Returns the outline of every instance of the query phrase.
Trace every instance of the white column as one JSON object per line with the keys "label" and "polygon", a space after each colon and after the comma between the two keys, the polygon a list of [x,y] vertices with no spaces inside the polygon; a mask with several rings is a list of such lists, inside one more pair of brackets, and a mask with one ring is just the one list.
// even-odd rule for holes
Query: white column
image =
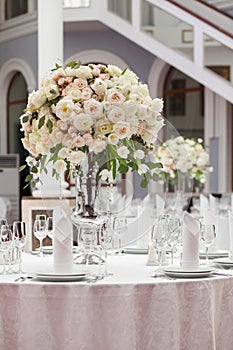
{"label": "white column", "polygon": [[[39,0],[38,2],[38,86],[44,75],[54,68],[56,63],[63,65],[63,4],[62,0]],[[70,195],[70,191],[65,190],[66,184],[63,178],[61,181],[57,181],[52,175],[52,166],[48,166],[48,174],[43,173],[42,180],[42,184],[38,185],[37,189],[32,191],[33,196],[38,197],[57,197]]]}
{"label": "white column", "polygon": [[55,63],[63,64],[63,5],[62,0],[39,0],[38,3],[38,81],[40,82],[44,74],[52,69],[55,65]]}

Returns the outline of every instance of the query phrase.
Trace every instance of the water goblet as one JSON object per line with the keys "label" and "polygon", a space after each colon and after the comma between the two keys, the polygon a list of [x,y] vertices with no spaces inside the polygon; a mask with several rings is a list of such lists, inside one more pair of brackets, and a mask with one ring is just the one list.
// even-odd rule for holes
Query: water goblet
{"label": "water goblet", "polygon": [[209,224],[201,224],[200,237],[200,239],[202,243],[205,248],[205,261],[207,265],[209,264],[208,253],[209,247],[213,244],[216,237],[216,234],[215,225]]}
{"label": "water goblet", "polygon": [[47,236],[46,227],[46,220],[42,219],[37,219],[37,217],[34,223],[34,233],[35,237],[39,240],[40,244],[39,251],[39,257],[42,257],[43,255],[43,239]]}
{"label": "water goblet", "polygon": [[21,274],[23,273],[22,268],[22,251],[26,243],[26,223],[22,221],[17,221],[13,222],[13,237],[16,243],[16,247],[18,251],[19,255],[19,264],[18,273]]}
{"label": "water goblet", "polygon": [[104,276],[106,276],[113,275],[113,274],[108,272],[107,259],[108,255],[108,251],[111,245],[113,236],[112,224],[110,220],[106,219],[104,226],[103,224],[99,231],[99,242],[104,252],[105,267]]}
{"label": "water goblet", "polygon": [[53,217],[48,217],[46,221],[46,229],[47,235],[53,242],[53,238],[54,226]]}
{"label": "water goblet", "polygon": [[12,256],[11,254],[13,250],[14,246],[13,235],[12,230],[12,226],[10,225],[3,225],[1,226],[0,235],[0,250],[3,254],[3,274],[7,273],[6,272],[6,254],[8,257],[8,265],[9,263],[8,269],[8,273],[12,273]]}
{"label": "water goblet", "polygon": [[181,231],[181,224],[179,218],[171,216],[168,220],[169,222],[169,227],[168,240],[168,244],[171,249],[171,265],[173,265],[174,261],[174,252],[176,248],[180,241]]}
{"label": "water goblet", "polygon": [[152,230],[152,242],[157,250],[158,252],[159,267],[158,270],[161,270],[162,264],[162,255],[168,245],[168,235],[170,231],[169,220],[170,216],[166,214],[164,214],[159,216],[157,222],[153,225]]}
{"label": "water goblet", "polygon": [[125,217],[114,217],[113,222],[113,231],[116,236],[118,239],[118,248],[117,253],[120,255],[122,255],[122,238],[125,233],[126,233],[127,229],[127,218]]}

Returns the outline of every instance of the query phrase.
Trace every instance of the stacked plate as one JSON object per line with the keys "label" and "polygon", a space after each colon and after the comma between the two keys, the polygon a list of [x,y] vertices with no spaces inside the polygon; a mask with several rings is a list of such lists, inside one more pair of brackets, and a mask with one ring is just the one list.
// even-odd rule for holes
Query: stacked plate
{"label": "stacked plate", "polygon": [[[228,251],[226,250],[219,250],[212,252],[208,252],[208,259],[212,259],[223,258],[228,257]],[[206,257],[206,253],[204,251],[200,251],[199,255],[200,259],[205,259]]]}
{"label": "stacked plate", "polygon": [[38,272],[30,275],[33,277],[41,281],[57,282],[72,281],[79,281],[83,280],[86,276],[86,273],[81,273],[75,272],[69,273],[65,273],[45,272]]}
{"label": "stacked plate", "polygon": [[233,267],[233,260],[228,257],[224,258],[215,259],[213,262],[217,264],[218,265],[219,265],[224,268],[229,268]]}
{"label": "stacked plate", "polygon": [[170,267],[164,267],[163,269],[163,273],[169,277],[180,278],[201,278],[210,276],[216,270],[212,267],[206,266],[200,266],[199,268],[193,269],[187,269],[180,267],[176,266],[172,266]]}

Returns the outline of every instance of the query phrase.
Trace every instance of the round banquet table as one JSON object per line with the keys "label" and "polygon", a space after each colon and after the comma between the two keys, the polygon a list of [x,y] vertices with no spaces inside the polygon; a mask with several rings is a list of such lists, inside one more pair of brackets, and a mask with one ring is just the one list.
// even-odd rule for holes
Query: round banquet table
{"label": "round banquet table", "polygon": [[[170,279],[163,276],[153,277],[156,268],[152,266],[146,266],[147,255],[126,254],[121,256],[109,256],[109,270],[115,274],[93,284],[88,283],[84,280],[75,282],[45,282],[37,280],[27,280],[23,282],[15,282],[17,275],[0,275],[0,309],[1,313],[0,332],[0,350],[7,350],[95,350],[205,350],[233,350],[233,275],[215,275],[206,278]],[[52,264],[52,256],[47,256],[40,258],[24,253],[23,258],[24,271],[36,271],[43,266]]]}

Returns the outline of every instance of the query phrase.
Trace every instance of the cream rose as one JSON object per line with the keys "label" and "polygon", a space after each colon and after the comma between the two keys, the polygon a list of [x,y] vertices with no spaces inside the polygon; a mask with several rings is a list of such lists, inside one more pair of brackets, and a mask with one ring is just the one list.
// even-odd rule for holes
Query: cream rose
{"label": "cream rose", "polygon": [[57,104],[55,109],[56,113],[57,116],[62,120],[68,120],[75,116],[75,110],[74,112],[75,107],[73,102],[72,100],[67,98],[62,98]]}
{"label": "cream rose", "polygon": [[93,123],[93,120],[91,116],[87,114],[83,113],[82,113],[78,115],[73,119],[73,124],[77,130],[83,132],[88,131],[91,127]]}

